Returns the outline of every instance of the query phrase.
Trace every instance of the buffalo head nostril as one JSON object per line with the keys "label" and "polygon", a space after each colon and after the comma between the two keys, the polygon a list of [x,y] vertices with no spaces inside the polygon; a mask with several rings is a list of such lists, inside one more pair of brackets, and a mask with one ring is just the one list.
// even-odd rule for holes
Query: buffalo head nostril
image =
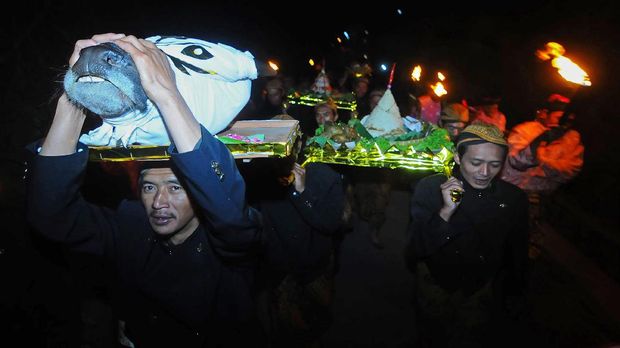
{"label": "buffalo head nostril", "polygon": [[117,66],[121,64],[123,60],[124,56],[115,52],[111,51],[107,51],[102,55],[102,59],[109,65],[113,66]]}

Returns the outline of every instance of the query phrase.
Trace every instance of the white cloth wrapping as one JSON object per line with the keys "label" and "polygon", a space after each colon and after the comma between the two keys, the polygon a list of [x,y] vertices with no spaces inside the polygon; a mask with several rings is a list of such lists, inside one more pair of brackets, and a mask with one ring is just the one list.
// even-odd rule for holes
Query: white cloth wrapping
{"label": "white cloth wrapping", "polygon": [[[146,39],[153,42],[168,55],[199,68],[210,73],[200,73],[188,68],[186,73],[177,69],[170,58],[171,66],[175,70],[177,86],[197,120],[211,133],[215,134],[226,128],[249,100],[252,80],[257,78],[257,71],[253,55],[247,51],[243,52],[227,45],[212,43],[198,39],[154,36]],[[149,99],[146,112],[132,111],[113,119],[104,119],[101,126],[80,137],[80,141],[87,145],[120,147],[134,144],[147,145],[169,145],[170,141],[161,116],[153,103]],[[194,45],[194,51],[204,49],[214,56],[206,60],[195,58],[183,53],[184,49]]]}

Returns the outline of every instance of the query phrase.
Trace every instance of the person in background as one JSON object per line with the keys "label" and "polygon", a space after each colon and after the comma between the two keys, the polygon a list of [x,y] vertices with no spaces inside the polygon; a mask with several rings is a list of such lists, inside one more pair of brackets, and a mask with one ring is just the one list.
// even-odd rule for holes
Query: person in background
{"label": "person in background", "polygon": [[455,142],[458,136],[469,123],[469,110],[463,104],[459,103],[450,103],[443,108],[441,112],[439,121],[438,125],[442,128],[446,129],[449,135],[452,142]]}
{"label": "person in background", "polygon": [[358,115],[362,116],[366,115],[370,113],[372,109],[370,105],[368,92],[370,91],[370,81],[368,77],[360,77],[354,79],[353,86],[353,92],[355,95],[357,106],[357,111]]}
{"label": "person in background", "polygon": [[457,165],[452,176],[437,174],[425,177],[418,181],[412,197],[409,232],[411,240],[406,251],[408,266],[415,274],[415,319],[419,342],[415,347],[488,347],[505,346],[505,330],[510,329],[509,319],[523,309],[526,291],[527,243],[528,228],[527,217],[528,202],[525,193],[519,188],[500,179],[499,175],[509,148],[501,131],[494,126],[477,124],[466,127],[457,138],[455,160]]}
{"label": "person in background", "polygon": [[439,98],[432,89],[428,88],[426,93],[418,97],[417,100],[420,106],[420,120],[436,125],[438,124],[439,119],[441,111],[441,103]]}
{"label": "person in background", "polygon": [[287,110],[288,106],[286,102],[286,94],[285,85],[283,79],[279,77],[273,77],[266,83],[262,91],[260,102],[253,114],[254,119],[268,119],[276,115],[287,114]]}
{"label": "person in background", "polygon": [[[386,90],[383,88],[374,88],[369,94],[368,98],[370,110],[371,112],[376,106],[380,100],[383,96]],[[365,116],[368,114],[365,114],[361,116]]]}
{"label": "person in background", "polygon": [[407,101],[405,110],[407,110],[407,115],[405,115],[418,120],[421,120],[421,107],[419,99],[412,94],[410,92],[407,96]]}
{"label": "person in background", "polygon": [[336,105],[333,101],[327,101],[319,103],[314,106],[314,113],[317,126],[323,125],[328,122],[337,122],[339,117],[338,112]]}
{"label": "person in background", "polygon": [[553,193],[562,185],[576,177],[581,170],[584,162],[584,146],[579,132],[571,127],[570,118],[575,116],[566,113],[566,109],[570,103],[570,99],[558,94],[551,94],[546,101],[537,111],[535,120],[521,123],[512,128],[508,136],[509,150],[505,165],[501,174],[503,180],[518,186],[528,193],[530,204],[530,221],[532,229],[531,239],[533,256],[537,253],[538,245],[543,242],[542,229],[536,228],[543,213],[544,208]]}
{"label": "person in background", "polygon": [[[380,237],[381,229],[386,220],[386,211],[390,198],[392,183],[391,185],[392,178],[390,172],[376,168],[365,168],[365,169],[351,173],[351,186],[347,186],[347,198],[350,205],[356,212],[360,219],[368,224],[370,231],[370,240],[373,246],[379,249],[383,249],[385,247]],[[376,88],[369,95],[369,100],[371,108],[369,114],[372,112],[386,92],[385,88]]]}
{"label": "person in background", "polygon": [[499,109],[499,104],[502,99],[495,97],[483,97],[478,101],[474,101],[473,109],[475,110],[471,123],[482,123],[487,124],[494,125],[503,132],[506,132],[506,117]]}
{"label": "person in background", "polygon": [[77,41],[68,64],[72,65],[78,60],[81,49],[111,41],[131,55],[139,73],[142,85],[148,97],[159,109],[172,141],[170,161],[146,164],[139,173],[140,200],[124,200],[116,210],[86,202],[80,190],[89,155],[89,148],[78,141],[86,116],[84,110],[71,103],[65,93],[60,97],[51,127],[42,142],[31,146],[34,157],[29,171],[28,220],[37,232],[49,239],[66,245],[74,251],[102,257],[114,274],[115,311],[126,326],[125,337],[138,347],[174,346],[191,347],[215,346],[224,347],[261,346],[264,342],[253,299],[253,286],[256,261],[254,257],[260,241],[259,213],[247,206],[245,199],[245,184],[228,149],[198,123],[176,86],[174,75],[166,55],[151,42],[131,36],[109,33]]}
{"label": "person in background", "polygon": [[258,197],[258,207],[262,213],[264,224],[263,246],[259,295],[259,312],[271,347],[319,347],[321,337],[331,325],[332,319],[331,306],[334,281],[336,244],[343,226],[344,193],[342,176],[325,163],[311,163],[302,169],[297,158],[302,142],[300,138],[290,158],[272,160],[266,170],[260,171],[268,176],[260,181],[262,192]]}
{"label": "person in background", "polygon": [[412,94],[408,94],[407,99],[406,106],[407,114],[403,117],[403,121],[405,126],[409,131],[413,131],[420,132],[423,128],[423,122],[421,118],[421,108],[419,100]]}

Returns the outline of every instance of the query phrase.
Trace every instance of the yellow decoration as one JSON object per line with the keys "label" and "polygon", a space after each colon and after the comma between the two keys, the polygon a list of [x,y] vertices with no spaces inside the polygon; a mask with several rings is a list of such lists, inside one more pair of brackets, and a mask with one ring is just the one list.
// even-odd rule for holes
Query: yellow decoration
{"label": "yellow decoration", "polygon": [[335,96],[332,95],[331,97],[327,96],[311,95],[310,94],[302,95],[296,92],[288,95],[286,100],[291,104],[295,105],[314,106],[319,103],[325,102],[331,99],[336,105],[338,109],[348,110],[352,111],[356,111],[357,107],[357,103],[353,97],[352,100],[347,100],[339,99]]}
{"label": "yellow decoration", "polygon": [[454,164],[453,159],[453,153],[445,147],[436,153],[421,152],[414,150],[412,146],[403,151],[399,150],[394,146],[383,152],[377,145],[370,150],[366,150],[359,142],[353,149],[349,150],[346,146],[342,146],[337,150],[331,146],[327,145],[323,147],[307,147],[305,151],[306,159],[303,166],[309,163],[317,162],[365,167],[374,167],[395,169],[400,168],[422,173],[446,173],[450,172]]}
{"label": "yellow decoration", "polygon": [[[218,134],[222,136],[230,132],[246,136],[257,133],[265,135],[266,142],[256,143],[227,143],[221,139],[236,159],[279,157],[285,157],[290,156],[296,140],[301,134],[298,120],[271,120],[249,121],[238,121],[229,129]],[[169,146],[133,146],[129,147],[89,146],[89,161],[104,161],[119,162],[136,160],[141,161],[166,160],[170,158],[168,151]]]}

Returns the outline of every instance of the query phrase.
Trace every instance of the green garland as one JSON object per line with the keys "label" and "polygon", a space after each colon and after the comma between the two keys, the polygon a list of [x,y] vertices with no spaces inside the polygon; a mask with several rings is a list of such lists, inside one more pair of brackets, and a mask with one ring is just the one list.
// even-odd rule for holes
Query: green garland
{"label": "green garland", "polygon": [[[448,133],[445,129],[433,125],[428,123],[424,123],[423,129],[418,132],[411,131],[407,133],[395,136],[383,137],[372,137],[365,127],[361,123],[358,119],[351,119],[346,125],[337,121],[337,125],[341,127],[353,127],[360,136],[360,140],[357,140],[364,149],[369,150],[376,146],[384,152],[395,146],[398,150],[404,151],[410,147],[417,151],[440,152],[444,147],[452,151],[455,145],[450,141]],[[338,144],[328,137],[323,136],[324,130],[324,125],[320,125],[315,131],[315,136],[308,139],[306,145],[309,146],[314,144],[323,147],[328,144],[335,148],[340,148]]]}
{"label": "green garland", "polygon": [[366,167],[403,168],[419,172],[449,172],[453,164],[454,145],[450,140],[446,130],[430,124],[425,124],[421,132],[411,132],[397,136],[385,137],[372,137],[358,119],[351,119],[347,125],[339,122],[338,126],[355,127],[360,138],[343,144],[337,143],[332,139],[324,135],[325,130],[323,125],[316,129],[315,135],[307,140],[305,150],[307,158],[306,162],[318,162],[342,164]]}

